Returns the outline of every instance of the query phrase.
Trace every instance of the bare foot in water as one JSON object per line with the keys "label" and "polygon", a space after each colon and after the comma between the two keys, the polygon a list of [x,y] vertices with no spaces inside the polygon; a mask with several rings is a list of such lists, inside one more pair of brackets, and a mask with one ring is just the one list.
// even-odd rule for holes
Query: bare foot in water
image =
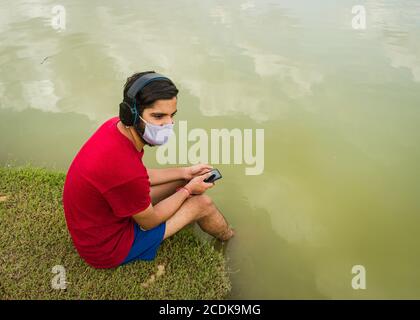
{"label": "bare foot in water", "polygon": [[217,238],[221,241],[226,241],[233,237],[235,234],[234,229],[233,229],[229,227],[227,230],[220,234]]}

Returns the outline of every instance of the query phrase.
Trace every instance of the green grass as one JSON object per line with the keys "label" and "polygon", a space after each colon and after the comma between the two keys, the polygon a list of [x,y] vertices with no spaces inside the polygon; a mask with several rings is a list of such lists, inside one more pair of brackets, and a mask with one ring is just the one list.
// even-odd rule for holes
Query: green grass
{"label": "green grass", "polygon": [[[86,264],[78,255],[72,243],[66,227],[62,205],[62,190],[65,174],[44,169],[27,166],[23,167],[0,167],[0,299],[223,299],[230,292],[230,283],[225,267],[223,255],[208,242],[199,239],[189,227],[163,242],[154,261],[148,262],[140,261],[113,269],[95,269]],[[66,269],[67,288],[63,290],[52,289],[51,282],[55,275],[51,269],[56,265],[62,265]]]}

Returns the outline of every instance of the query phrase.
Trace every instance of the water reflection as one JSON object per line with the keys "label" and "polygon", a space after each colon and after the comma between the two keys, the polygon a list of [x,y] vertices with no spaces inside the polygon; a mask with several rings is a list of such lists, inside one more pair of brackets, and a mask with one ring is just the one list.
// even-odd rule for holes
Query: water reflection
{"label": "water reflection", "polygon": [[[407,69],[411,72],[413,81],[420,82],[420,34],[411,31],[419,28],[418,15],[420,11],[420,4],[416,1],[410,0],[400,1],[368,1],[368,9],[370,12],[372,28],[379,34],[384,50],[386,56],[390,59],[391,67]],[[398,9],[394,8],[398,5]]]}
{"label": "water reflection", "polygon": [[[0,162],[30,163],[66,170],[77,151],[103,120],[116,115],[125,78],[134,71],[155,70],[172,77],[180,90],[178,120],[187,120],[190,128],[261,128],[265,130],[265,172],[259,176],[244,176],[244,166],[218,165],[225,178],[211,192],[218,205],[238,231],[238,236],[228,245],[226,253],[233,283],[232,298],[411,298],[419,296],[420,280],[417,275],[420,263],[417,253],[419,215],[420,147],[418,143],[420,60],[418,22],[420,12],[417,0],[367,1],[368,22],[366,31],[355,31],[351,27],[353,1],[236,1],[173,1],[135,2],[74,0],[65,5],[67,16],[66,30],[59,32],[50,27],[52,1],[19,1],[11,11],[9,2],[0,1]],[[368,290],[362,292],[351,289],[351,267],[356,264],[364,264],[368,273]],[[146,165],[157,166],[153,149],[145,153]]]}
{"label": "water reflection", "polygon": [[[219,208],[230,217],[230,221],[237,230],[237,235],[227,245],[228,264],[233,286],[231,297],[236,298],[248,299],[254,297],[263,297],[267,299],[326,298],[317,288],[316,277],[311,262],[299,246],[283,236],[287,235],[272,221],[276,215],[283,215],[288,209],[280,209],[282,202],[274,203],[273,199],[279,199],[274,187],[279,184],[265,184],[266,181],[251,181],[250,187],[244,187],[231,180],[227,180],[222,184],[218,184],[219,192],[214,189],[212,193],[216,203],[220,203]],[[229,199],[235,199],[234,203],[228,201],[221,195],[229,190]],[[262,190],[268,191],[268,195],[256,203],[263,193]],[[275,196],[270,198],[265,202],[270,194]],[[257,192],[255,186],[260,186]],[[272,204],[277,210],[272,210]],[[227,172],[229,177],[232,172]]]}

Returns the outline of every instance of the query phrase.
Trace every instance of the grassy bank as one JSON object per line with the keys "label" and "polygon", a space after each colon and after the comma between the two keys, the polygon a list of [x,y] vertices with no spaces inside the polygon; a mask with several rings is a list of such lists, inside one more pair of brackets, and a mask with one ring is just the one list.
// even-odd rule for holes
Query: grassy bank
{"label": "grassy bank", "polygon": [[[155,260],[151,262],[140,261],[110,270],[99,270],[91,268],[80,258],[74,248],[66,227],[61,199],[65,174],[27,166],[18,168],[0,168],[0,299],[221,299],[226,296],[230,289],[230,283],[226,273],[223,256],[208,243],[198,239],[190,228],[164,241]],[[52,289],[51,281],[55,276],[51,269],[58,264],[64,266],[66,273],[67,288],[63,290]]]}

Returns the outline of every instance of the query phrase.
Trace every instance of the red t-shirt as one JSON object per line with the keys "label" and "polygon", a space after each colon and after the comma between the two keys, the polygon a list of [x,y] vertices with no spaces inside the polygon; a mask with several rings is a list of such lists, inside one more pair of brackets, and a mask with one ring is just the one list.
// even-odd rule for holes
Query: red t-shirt
{"label": "red t-shirt", "polygon": [[131,216],[147,208],[151,204],[149,176],[142,161],[144,150],[139,152],[131,141],[118,130],[117,123],[120,117],[113,117],[101,125],[82,147],[69,167],[64,186],[63,195],[63,204],[68,228],[74,244],[81,257],[90,265],[97,268],[112,268],[121,264],[129,253],[134,239],[134,221]]}

